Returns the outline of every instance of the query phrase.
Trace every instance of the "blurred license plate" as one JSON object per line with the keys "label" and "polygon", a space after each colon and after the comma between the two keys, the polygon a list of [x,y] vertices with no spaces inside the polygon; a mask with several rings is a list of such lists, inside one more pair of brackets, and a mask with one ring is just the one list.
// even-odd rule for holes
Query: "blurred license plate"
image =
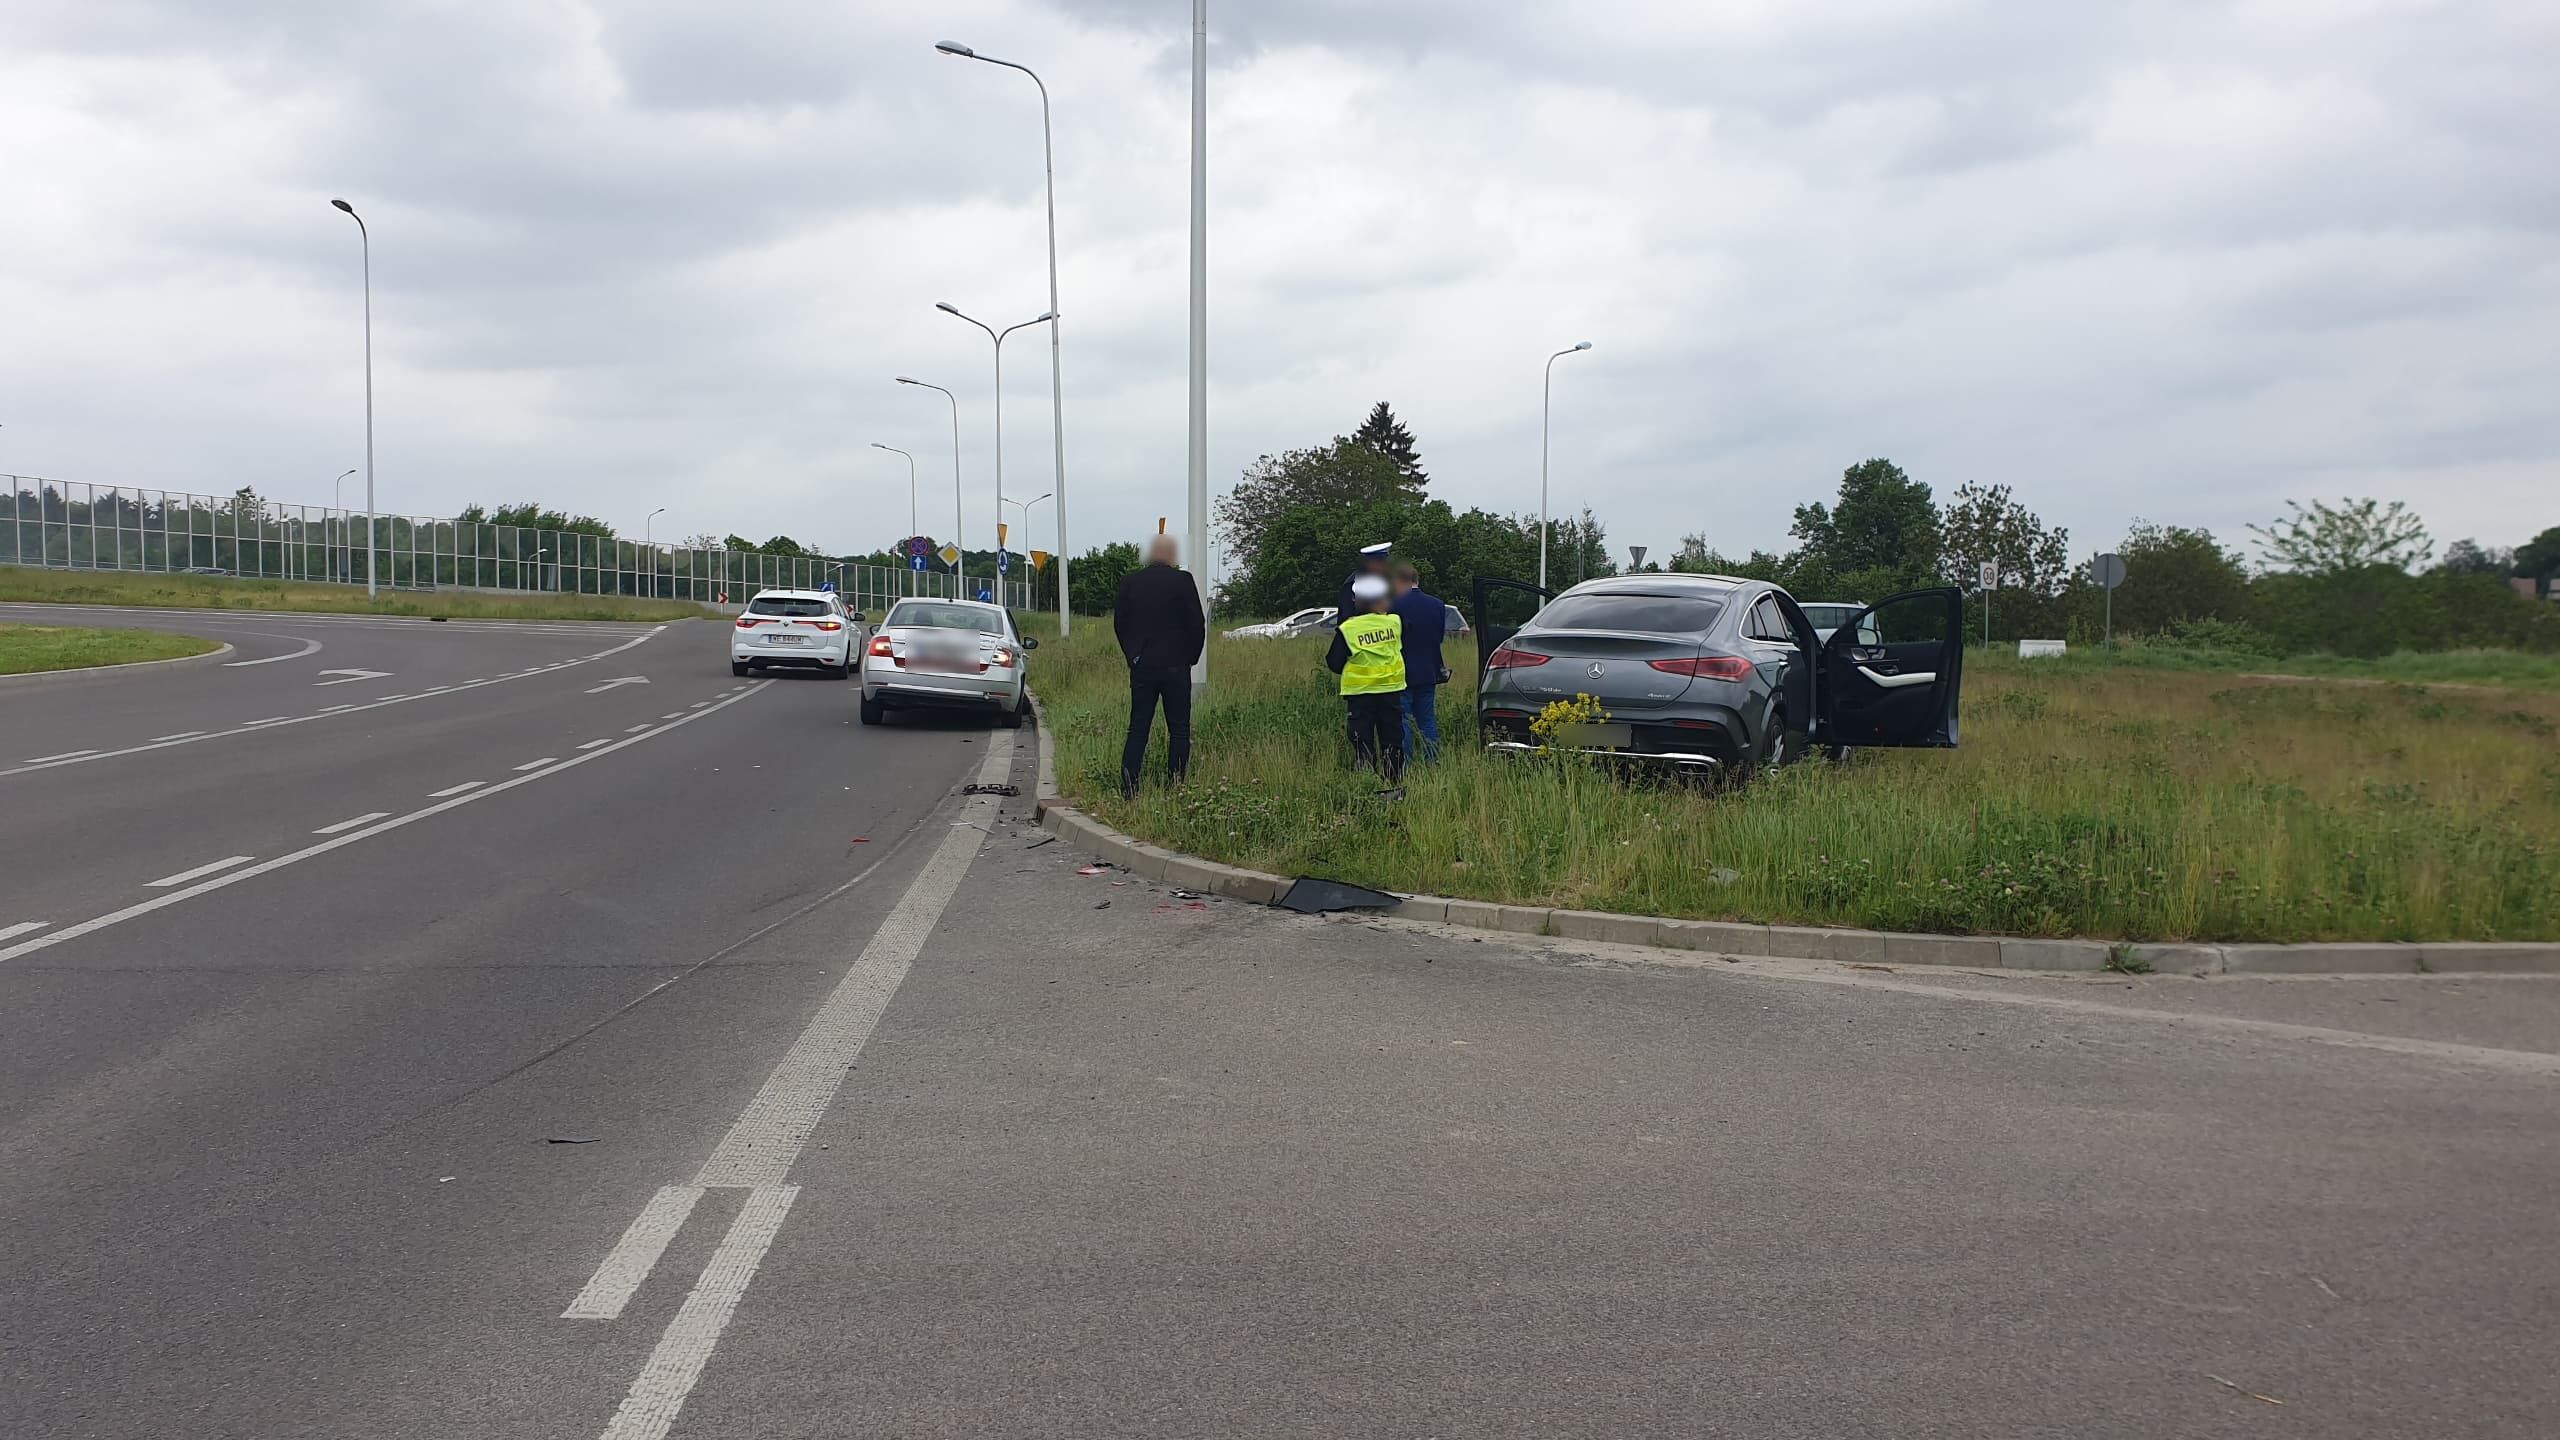
{"label": "blurred license plate", "polygon": [[800,646],[807,643],[807,637],[794,634],[777,634],[768,637],[768,643],[776,645]]}
{"label": "blurred license plate", "polygon": [[974,667],[976,658],[973,653],[959,650],[937,648],[924,651],[921,657],[923,663],[938,669],[955,670]]}
{"label": "blurred license plate", "polygon": [[1626,723],[1585,723],[1560,726],[1556,731],[1558,742],[1566,746],[1577,748],[1618,748],[1632,744],[1631,725]]}

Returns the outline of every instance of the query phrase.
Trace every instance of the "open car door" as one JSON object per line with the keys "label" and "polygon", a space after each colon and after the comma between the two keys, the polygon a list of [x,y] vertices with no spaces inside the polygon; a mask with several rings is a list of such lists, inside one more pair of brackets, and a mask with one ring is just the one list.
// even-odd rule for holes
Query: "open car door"
{"label": "open car door", "polygon": [[1473,581],[1471,610],[1477,642],[1480,681],[1490,654],[1519,631],[1555,593],[1528,583],[1479,576]]}
{"label": "open car door", "polygon": [[1953,586],[1892,595],[1837,628],[1819,652],[1817,694],[1820,741],[1836,746],[1952,748],[1958,744],[1960,676],[1964,641],[1963,597]]}

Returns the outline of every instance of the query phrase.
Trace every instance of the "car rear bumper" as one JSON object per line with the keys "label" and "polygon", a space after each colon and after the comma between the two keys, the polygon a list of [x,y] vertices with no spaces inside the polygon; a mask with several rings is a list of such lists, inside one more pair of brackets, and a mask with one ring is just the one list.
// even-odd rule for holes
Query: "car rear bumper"
{"label": "car rear bumper", "polygon": [[1484,747],[1487,753],[1514,756],[1549,754],[1577,755],[1640,768],[1701,775],[1719,773],[1725,768],[1725,762],[1717,756],[1700,751],[1644,751],[1547,747],[1527,742],[1497,739],[1487,741]]}
{"label": "car rear bumper", "polygon": [[737,644],[732,647],[733,662],[773,666],[844,667],[851,653],[851,647],[846,645],[831,647],[792,647]]}
{"label": "car rear bumper", "polygon": [[885,675],[867,669],[863,678],[863,698],[893,705],[1010,710],[1018,707],[1019,685],[1014,678],[999,679],[895,672]]}

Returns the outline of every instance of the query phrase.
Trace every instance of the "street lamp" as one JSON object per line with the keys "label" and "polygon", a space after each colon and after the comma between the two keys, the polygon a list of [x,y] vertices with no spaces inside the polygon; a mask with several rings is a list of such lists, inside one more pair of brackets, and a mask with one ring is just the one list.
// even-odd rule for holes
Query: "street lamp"
{"label": "street lamp", "polygon": [[[1026,535],[1026,559],[1029,546],[1030,527],[1028,517],[1028,508],[1055,498],[1055,492],[1049,492],[1028,501],[1004,500],[1000,503],[1015,507],[1020,513],[1021,525]],[[1036,580],[1026,578],[1026,588],[1036,592]]]}
{"label": "street lamp", "polygon": [[535,588],[538,593],[545,588],[542,563],[542,558],[550,553],[550,547],[541,547],[535,551],[533,557]]}
{"label": "street lamp", "polygon": [[[910,516],[909,541],[913,540],[918,533],[916,466],[914,456],[909,452],[877,442],[871,442],[872,447],[905,457],[910,471]],[[910,578],[909,593],[915,593],[915,583]],[[911,578],[914,572],[911,563],[908,567]]]}
{"label": "street lamp", "polygon": [[946,388],[906,376],[897,376],[897,383],[934,390],[944,394],[950,405],[952,418],[955,501],[955,528],[951,543],[955,551],[954,569],[956,590],[965,599],[965,549],[961,487],[961,471],[959,447],[959,430],[956,397]]}
{"label": "street lamp", "polygon": [[1591,349],[1591,342],[1585,340],[1577,343],[1548,357],[1545,367],[1544,398],[1542,402],[1541,463],[1541,488],[1538,585],[1541,590],[1547,589],[1549,516],[1548,487],[1548,436],[1551,423],[1552,370],[1555,359]]}
{"label": "street lamp", "polygon": [[352,540],[343,510],[342,493],[343,480],[357,473],[352,467],[338,476],[333,482],[333,510],[338,512],[341,543],[341,557],[338,567],[341,579],[345,579],[345,571],[349,568],[344,557],[344,545]]}
{"label": "street lamp", "polygon": [[657,553],[654,548],[653,535],[653,524],[655,516],[666,511],[667,507],[660,507],[651,512],[644,519],[644,547],[648,552],[650,559],[650,598],[657,599]]}
{"label": "street lamp", "polygon": [[349,215],[359,226],[363,271],[365,405],[366,417],[366,498],[368,510],[368,549],[367,582],[369,601],[378,597],[375,556],[376,527],[375,498],[373,390],[370,322],[369,230],[352,205],[342,198],[332,198],[331,205]]}
{"label": "street lamp", "polygon": [[1055,320],[1054,312],[1045,312],[1034,319],[1006,327],[1000,331],[966,314],[947,302],[937,302],[935,308],[973,325],[989,335],[994,346],[994,459],[996,483],[999,570],[995,590],[998,602],[1002,604],[1003,566],[1003,474],[1002,467],[1003,435],[1001,415],[1002,385],[1001,342],[1014,331]]}
{"label": "street lamp", "polygon": [[[1025,65],[980,54],[965,44],[948,40],[936,43],[936,51],[1017,70],[1032,79],[1040,96],[1043,127],[1044,183],[1046,196],[1049,308],[1053,319],[1059,310],[1053,145],[1048,91],[1039,75]],[[1062,639],[1070,632],[1071,616],[1067,601],[1066,510],[1063,447],[1062,383],[1059,359],[1059,331],[1052,323],[1053,450],[1055,470],[1060,579],[1059,631]]]}

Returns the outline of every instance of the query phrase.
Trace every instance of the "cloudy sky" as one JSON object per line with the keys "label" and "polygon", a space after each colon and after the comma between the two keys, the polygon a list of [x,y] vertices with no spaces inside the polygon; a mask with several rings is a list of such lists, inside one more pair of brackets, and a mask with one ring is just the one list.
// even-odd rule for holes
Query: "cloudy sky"
{"label": "cloudy sky", "polygon": [[[1438,494],[1502,510],[1536,506],[1540,364],[1573,340],[1596,346],[1556,365],[1556,504],[1594,506],[1616,543],[1780,545],[1794,503],[1827,494],[1843,465],[1884,454],[1935,486],[2003,482],[2091,550],[2138,516],[2240,531],[2293,497],[2371,495],[2413,502],[2439,536],[2510,544],[2560,520],[2559,7],[2546,0],[1589,0],[1212,0],[1211,486],[1222,490],[1254,455],[1341,433],[1387,398],[1417,433]],[[934,300],[1009,324],[1045,309],[1037,94],[1019,73],[933,54],[944,37],[1039,68],[1056,106],[1067,457],[1076,547],[1135,535],[1184,505],[1189,6],[1178,0],[10,0],[0,18],[0,471],[318,502],[363,452],[356,231],[326,200],[347,195],[373,225],[382,508],[420,514],[524,497],[665,535],[733,530],[866,549],[906,531],[906,471],[871,440],[918,453],[930,532],[951,527],[950,418],[939,396],[892,383],[904,371],[959,392],[968,536],[983,545],[993,506],[989,345]],[[1046,344],[1030,329],[1007,344],[1008,493],[1052,489]]]}

